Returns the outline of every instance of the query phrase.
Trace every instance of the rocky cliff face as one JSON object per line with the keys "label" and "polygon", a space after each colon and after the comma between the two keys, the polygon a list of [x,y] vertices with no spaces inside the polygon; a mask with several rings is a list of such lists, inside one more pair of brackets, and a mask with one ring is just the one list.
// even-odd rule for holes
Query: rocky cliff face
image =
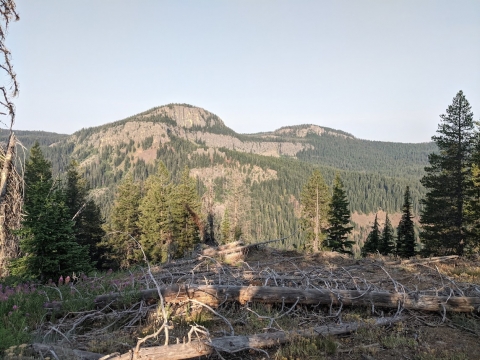
{"label": "rocky cliff face", "polygon": [[161,116],[169,118],[175,121],[178,127],[189,129],[195,127],[207,128],[216,126],[225,126],[222,120],[217,116],[201,108],[187,105],[182,105],[172,104],[152,109],[152,110],[139,116],[140,119],[144,120],[148,120],[156,116]]}
{"label": "rocky cliff face", "polygon": [[289,156],[293,157],[302,150],[311,148],[310,144],[287,142],[265,141],[247,141],[231,136],[198,131],[194,134],[196,142],[204,142],[207,146],[214,147],[224,147],[231,150],[269,156],[279,157],[280,156]]}
{"label": "rocky cliff face", "polygon": [[[134,156],[150,162],[154,160],[151,154],[154,150],[169,142],[172,135],[194,143],[205,145],[210,148],[225,148],[237,151],[274,157],[285,156],[294,157],[301,151],[313,148],[302,139],[310,132],[321,134],[327,133],[323,128],[312,125],[304,129],[285,128],[278,130],[270,136],[246,135],[237,135],[233,130],[229,129],[219,117],[201,108],[184,105],[167,105],[156,108],[135,116],[129,119],[105,125],[93,130],[90,135],[80,142],[81,135],[77,133],[72,136],[71,140],[77,143],[76,150],[87,145],[97,149],[107,146],[117,147],[123,144],[127,144],[132,141],[138,145],[148,138],[152,138],[151,144],[148,149],[138,150]],[[285,135],[298,138],[293,141],[285,141]],[[150,152],[144,155],[143,152]]]}
{"label": "rocky cliff face", "polygon": [[277,130],[272,134],[276,135],[303,138],[304,138],[309,134],[315,134],[320,136],[325,135],[339,136],[340,137],[353,139],[354,137],[350,134],[322,127],[315,125],[301,125],[299,126],[284,127]]}

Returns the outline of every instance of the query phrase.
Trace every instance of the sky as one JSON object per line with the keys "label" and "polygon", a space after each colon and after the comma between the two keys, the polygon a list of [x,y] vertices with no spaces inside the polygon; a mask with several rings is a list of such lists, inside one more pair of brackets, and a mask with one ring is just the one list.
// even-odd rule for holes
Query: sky
{"label": "sky", "polygon": [[309,123],[344,130],[361,139],[402,142],[427,142],[435,133],[442,115],[458,91],[462,90],[472,106],[475,120],[480,120],[480,0],[474,0],[313,0],[191,0],[87,0],[77,1],[55,0],[16,0],[21,20],[10,25],[7,42],[20,86],[20,94],[15,100],[17,111],[15,128],[19,130],[40,130],[71,134],[80,129],[116,121],[152,108],[170,103],[186,103],[201,107],[219,116],[227,126],[240,133],[271,131],[283,126]]}

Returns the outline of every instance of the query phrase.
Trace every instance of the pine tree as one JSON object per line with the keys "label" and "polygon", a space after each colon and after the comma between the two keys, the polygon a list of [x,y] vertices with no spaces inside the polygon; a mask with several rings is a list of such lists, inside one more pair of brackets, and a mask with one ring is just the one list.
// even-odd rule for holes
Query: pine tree
{"label": "pine tree", "polygon": [[216,215],[214,209],[215,192],[214,191],[214,184],[212,179],[206,183],[207,189],[202,197],[202,210],[206,217],[206,222],[204,230],[203,238],[205,243],[210,246],[218,246],[216,231],[215,226]]}
{"label": "pine tree", "polygon": [[118,187],[114,204],[111,211],[110,220],[107,226],[107,239],[103,242],[103,246],[111,249],[108,255],[110,260],[112,261],[111,266],[126,268],[134,264],[141,258],[134,240],[139,240],[140,232],[138,224],[140,199],[141,199],[141,189],[139,184],[134,182],[132,174],[128,174],[122,183]]}
{"label": "pine tree", "polygon": [[220,229],[221,239],[222,243],[225,244],[232,241],[231,227],[230,222],[228,210],[228,208],[224,213],[222,220]]}
{"label": "pine tree", "polygon": [[38,195],[46,197],[50,191],[53,185],[52,173],[51,168],[51,163],[45,159],[45,158],[38,142],[35,142],[30,151],[29,159],[27,161],[25,165],[25,172],[24,179],[26,190],[25,188],[24,203],[24,209],[32,209],[35,205],[38,199]]}
{"label": "pine tree", "polygon": [[141,201],[139,208],[140,213],[138,223],[141,233],[140,242],[149,259],[155,262],[164,262],[168,260],[173,239],[173,225],[171,211],[171,207],[173,192],[173,185],[171,182],[170,175],[162,161],[158,165],[157,173],[148,177],[145,183],[145,194]]}
{"label": "pine tree", "polygon": [[476,132],[475,143],[472,158],[472,166],[471,170],[472,186],[471,190],[469,192],[469,198],[466,207],[466,212],[470,225],[470,242],[468,250],[470,252],[480,252],[480,133]]}
{"label": "pine tree", "polygon": [[414,228],[413,215],[411,211],[411,203],[410,190],[407,185],[404,196],[404,201],[402,209],[402,215],[401,219],[397,228],[397,238],[396,251],[397,255],[403,258],[408,258],[414,256],[416,252],[415,248],[416,240]]}
{"label": "pine tree", "polygon": [[91,270],[91,266],[88,254],[88,249],[76,242],[69,210],[66,204],[66,193],[52,178],[50,162],[46,161],[37,141],[31,150],[30,156],[25,166],[25,199],[24,206],[25,216],[22,222],[22,227],[18,234],[20,238],[20,247],[24,255],[12,263],[12,274],[23,275],[43,280],[77,272],[87,272]]}
{"label": "pine tree", "polygon": [[348,205],[349,205],[343,185],[339,175],[337,174],[334,182],[332,199],[329,206],[328,215],[330,226],[327,230],[328,235],[327,238],[327,247],[334,251],[351,254],[353,255],[352,251],[353,241],[348,240],[348,236],[351,232],[353,228],[350,224],[350,212],[348,209]]}
{"label": "pine tree", "polygon": [[89,192],[89,188],[86,180],[79,175],[78,170],[78,163],[72,160],[67,168],[66,191],[66,204],[69,210],[70,217],[75,222],[73,227],[75,238],[77,243],[88,248],[90,258],[96,267],[100,269],[103,261],[102,257],[106,250],[99,246],[105,233],[102,227],[104,223],[99,207],[93,200],[88,198]]}
{"label": "pine tree", "polygon": [[392,254],[395,248],[395,245],[394,230],[391,224],[391,222],[389,218],[387,212],[386,216],[385,223],[379,245],[378,249],[379,253],[383,255],[387,255]]}
{"label": "pine tree", "polygon": [[231,233],[228,235],[229,240],[238,241],[243,235],[248,240],[250,236],[250,223],[251,203],[250,188],[247,187],[242,177],[234,172],[230,172],[227,177],[226,186],[226,197],[225,201],[226,205],[226,211],[228,211],[229,228]]}
{"label": "pine tree", "polygon": [[376,213],[374,223],[372,227],[372,229],[368,236],[362,249],[362,256],[366,256],[368,254],[375,253],[378,251],[381,238],[379,227],[377,214]]}
{"label": "pine tree", "polygon": [[328,227],[328,211],[330,200],[328,188],[319,170],[315,170],[303,188],[301,193],[302,215],[302,221],[307,234],[307,238],[312,245],[312,248],[314,252],[318,251],[324,237],[323,233]]}
{"label": "pine tree", "polygon": [[469,220],[466,214],[466,206],[472,186],[471,172],[472,158],[472,153],[474,142],[474,129],[473,114],[470,106],[462,91],[459,91],[446,111],[446,114],[441,115],[441,122],[437,131],[438,135],[431,138],[438,145],[439,153],[434,153],[429,155],[430,166],[425,168],[426,174],[420,182],[428,189],[426,196],[422,201],[423,209],[421,216],[422,229],[421,236],[424,246],[423,251],[424,255],[437,254],[455,254],[462,255],[472,239],[469,233]]}
{"label": "pine tree", "polygon": [[200,217],[201,211],[201,206],[200,199],[197,192],[195,179],[190,177],[188,167],[186,167],[182,173],[180,183],[175,187],[172,205],[173,235],[174,242],[173,245],[173,252],[175,257],[183,257],[187,251],[192,251],[194,247],[200,240],[200,235],[203,229],[203,223]]}

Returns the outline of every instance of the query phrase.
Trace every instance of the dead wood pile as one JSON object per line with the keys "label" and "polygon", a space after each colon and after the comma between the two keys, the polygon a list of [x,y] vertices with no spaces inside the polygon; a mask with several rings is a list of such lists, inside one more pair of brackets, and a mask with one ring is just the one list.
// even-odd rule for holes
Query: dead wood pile
{"label": "dead wood pile", "polygon": [[[105,360],[128,360],[134,358],[145,358],[151,360],[164,360],[162,359],[175,360],[190,359],[213,354],[217,351],[229,353],[234,353],[245,350],[252,349],[256,350],[276,346],[287,343],[298,336],[309,337],[348,334],[368,325],[364,322],[356,322],[354,323],[349,323],[315,327],[310,329],[293,331],[288,332],[282,331],[258,334],[247,336],[227,336],[218,338],[189,341],[184,343],[164,346],[155,346],[139,349],[137,353],[133,350],[122,355],[108,355],[100,359]],[[375,321],[374,326],[381,326],[390,325],[401,320],[401,316],[396,318],[380,318]]]}
{"label": "dead wood pile", "polygon": [[[434,311],[440,314],[441,322],[445,321],[448,312],[480,312],[480,285],[459,283],[441,273],[433,263],[455,261],[452,257],[413,260],[407,262],[387,261],[380,259],[353,260],[342,257],[330,258],[297,256],[293,257],[288,253],[264,252],[270,255],[270,259],[260,251],[256,261],[254,257],[231,266],[215,259],[230,251],[246,245],[238,244],[218,248],[194,258],[144,270],[140,280],[143,290],[133,292],[120,292],[98,296],[95,300],[97,309],[81,314],[68,314],[49,330],[51,334],[56,332],[66,339],[74,337],[76,341],[101,335],[102,329],[95,329],[88,334],[74,335],[87,321],[103,318],[129,329],[142,322],[146,316],[159,308],[156,301],[161,300],[161,309],[168,303],[171,309],[197,308],[212,313],[221,324],[229,336],[214,334],[203,326],[191,325],[187,341],[184,337],[170,334],[169,315],[159,315],[159,327],[155,333],[144,338],[128,353],[110,355],[104,359],[144,358],[155,359],[185,359],[220,351],[235,352],[247,349],[258,349],[287,341],[294,335],[306,336],[327,331],[354,331],[356,327],[365,325],[362,321],[355,323],[342,323],[341,318],[345,306],[361,306],[372,310],[373,320],[377,325],[395,321],[403,317],[404,310]],[[233,320],[227,315],[233,301],[246,313],[250,313],[269,323],[265,328],[265,333],[240,336],[234,333]],[[327,312],[326,318],[312,328],[303,332],[282,331],[276,320],[287,315],[293,318],[298,316],[307,317],[307,323],[314,325],[322,312]],[[277,315],[262,316],[256,313],[253,307],[255,303],[276,303]],[[389,309],[390,317],[385,319],[382,309]],[[311,315],[298,315],[303,311],[312,311]],[[422,272],[410,271],[417,266],[421,267]],[[160,339],[165,344],[157,347],[158,341],[154,338]],[[46,305],[55,308],[58,304]]]}

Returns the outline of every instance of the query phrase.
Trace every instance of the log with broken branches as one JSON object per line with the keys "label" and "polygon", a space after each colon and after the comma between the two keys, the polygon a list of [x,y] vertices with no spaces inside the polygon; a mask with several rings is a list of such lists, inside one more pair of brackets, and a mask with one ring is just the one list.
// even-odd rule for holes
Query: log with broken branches
{"label": "log with broken branches", "polygon": [[[205,286],[178,286],[174,285],[160,289],[166,303],[180,303],[193,299],[214,307],[226,302],[234,301],[243,304],[250,302],[292,304],[298,301],[298,304],[315,305],[360,306],[372,306],[384,308],[397,308],[401,307],[407,309],[425,311],[468,313],[473,312],[480,313],[480,297],[448,296],[430,296],[418,294],[396,293],[381,291],[342,290],[325,288],[307,289],[280,287],[209,285]],[[122,294],[118,293],[98,296],[94,301],[98,306],[122,298]],[[150,301],[158,298],[158,293],[156,289],[140,291],[136,296],[146,301]]]}
{"label": "log with broken branches", "polygon": [[274,239],[261,242],[248,244],[244,244],[242,240],[238,241],[219,246],[215,248],[208,248],[202,251],[201,255],[214,257],[215,256],[221,256],[234,253],[243,253],[249,248],[262,246],[276,242],[282,241],[294,235],[295,233],[288,236],[278,239]]}
{"label": "log with broken branches", "polygon": [[[354,322],[348,323],[314,327],[310,329],[285,332],[281,331],[270,333],[265,333],[246,336],[228,336],[217,338],[202,340],[197,340],[185,343],[165,346],[158,346],[143,348],[139,349],[138,353],[134,353],[134,350],[122,355],[109,357],[107,356],[101,359],[118,360],[125,360],[133,358],[144,358],[152,360],[162,359],[175,360],[190,359],[215,353],[217,351],[231,353],[252,349],[260,349],[275,346],[289,342],[299,336],[308,337],[347,334],[356,331],[360,328],[370,325],[366,322]],[[402,317],[380,318],[375,321],[374,326],[383,326],[390,325],[403,319]]]}
{"label": "log with broken branches", "polygon": [[432,258],[420,259],[416,259],[416,258],[404,260],[404,259],[393,261],[385,262],[385,265],[405,265],[409,264],[414,265],[426,264],[431,263],[440,262],[458,259],[460,257],[457,255],[448,255],[450,256],[430,257]]}

